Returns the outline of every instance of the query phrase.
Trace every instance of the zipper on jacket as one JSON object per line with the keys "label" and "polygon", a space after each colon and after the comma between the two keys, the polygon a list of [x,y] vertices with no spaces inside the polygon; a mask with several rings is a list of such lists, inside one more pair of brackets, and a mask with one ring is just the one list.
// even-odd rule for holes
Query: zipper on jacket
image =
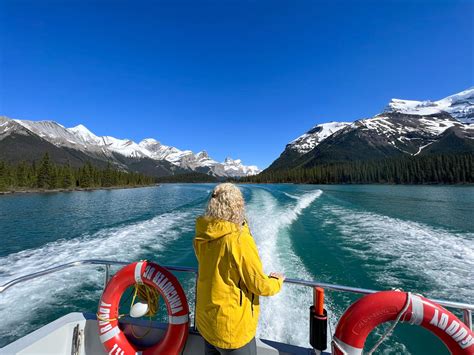
{"label": "zipper on jacket", "polygon": [[240,306],[242,306],[242,289],[240,287],[241,279],[239,279],[238,288],[239,286],[240,294]]}

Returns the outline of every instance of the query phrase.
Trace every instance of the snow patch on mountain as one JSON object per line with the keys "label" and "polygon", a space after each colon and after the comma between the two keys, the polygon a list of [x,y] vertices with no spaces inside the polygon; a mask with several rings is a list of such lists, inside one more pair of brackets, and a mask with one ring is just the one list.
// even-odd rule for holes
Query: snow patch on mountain
{"label": "snow patch on mountain", "polygon": [[422,150],[438,140],[448,129],[455,127],[458,131],[462,131],[465,138],[472,138],[474,131],[474,125],[463,124],[445,112],[441,111],[436,114],[424,115],[395,112],[388,112],[380,114],[371,118],[356,121],[340,133],[345,134],[352,130],[357,130],[371,132],[371,136],[379,142],[383,141],[397,149],[407,154],[414,155],[418,155]]}
{"label": "snow patch on mountain", "polygon": [[30,131],[23,126],[14,121],[7,118],[8,117],[0,116],[0,141],[4,139],[13,133],[21,135],[27,135]]}
{"label": "snow patch on mountain", "polygon": [[333,134],[351,124],[350,122],[328,122],[330,123],[325,123],[314,126],[313,128],[304,134],[295,139],[288,144],[288,148],[296,151],[301,154],[305,154],[313,149],[320,143],[325,139]]}
{"label": "snow patch on mountain", "polygon": [[120,154],[127,157],[134,158],[140,158],[149,157],[149,152],[146,151],[136,143],[134,141],[126,139],[118,139],[114,137],[108,136],[101,137],[103,142],[103,146],[112,151]]}
{"label": "snow patch on mountain", "polygon": [[150,158],[157,160],[166,160],[179,166],[179,163],[185,156],[192,155],[192,151],[188,150],[183,151],[177,148],[170,146],[164,145],[155,139],[151,138],[143,139],[139,144],[139,146],[148,152]]}
{"label": "snow patch on mountain", "polygon": [[418,101],[410,100],[392,99],[387,108],[387,111],[397,112],[415,115],[432,115],[445,111],[458,120],[464,123],[470,124],[474,123],[474,86],[457,94],[452,95],[437,101]]}
{"label": "snow patch on mountain", "polygon": [[41,121],[19,120],[12,120],[21,125],[37,135],[42,138],[57,146],[62,146],[73,147],[80,144],[80,143],[75,135],[67,130],[65,127],[53,121]]}
{"label": "snow patch on mountain", "polygon": [[261,171],[257,166],[253,165],[247,166],[243,165],[240,159],[233,160],[232,158],[228,157],[227,157],[223,163],[225,172],[229,176],[244,176],[255,175],[261,172]]}
{"label": "snow patch on mountain", "polygon": [[221,163],[211,158],[206,151],[202,151],[195,154],[189,150],[181,150],[174,147],[161,144],[160,142],[152,138],[143,139],[138,145],[149,152],[151,158],[159,160],[165,160],[178,166],[185,169],[205,171],[204,170],[216,176],[233,176],[231,177],[245,176],[258,174],[261,170],[254,166],[246,166],[242,164],[241,160],[235,160],[228,158],[223,162]]}
{"label": "snow patch on mountain", "polygon": [[406,136],[413,132],[422,133],[428,136],[438,136],[451,127],[456,126],[462,127],[462,124],[448,116],[444,117],[435,117],[416,115],[405,116],[400,120],[389,114],[381,114],[372,118],[356,121],[357,123],[352,124],[351,126],[364,126],[368,129],[376,131],[378,134],[387,136],[394,135],[400,136],[404,135]]}
{"label": "snow patch on mountain", "polygon": [[91,132],[91,131],[81,124],[78,125],[74,127],[66,129],[77,137],[83,144],[88,145],[86,144],[100,145],[102,141],[102,139]]}

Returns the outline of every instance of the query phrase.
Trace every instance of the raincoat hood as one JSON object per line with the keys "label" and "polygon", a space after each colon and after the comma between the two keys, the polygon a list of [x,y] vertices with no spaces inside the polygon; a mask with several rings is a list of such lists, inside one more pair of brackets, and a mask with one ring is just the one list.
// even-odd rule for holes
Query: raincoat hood
{"label": "raincoat hood", "polygon": [[215,240],[234,233],[239,233],[241,230],[238,225],[232,222],[226,221],[204,216],[202,216],[197,218],[196,223],[196,233],[195,240],[198,242],[203,242]]}

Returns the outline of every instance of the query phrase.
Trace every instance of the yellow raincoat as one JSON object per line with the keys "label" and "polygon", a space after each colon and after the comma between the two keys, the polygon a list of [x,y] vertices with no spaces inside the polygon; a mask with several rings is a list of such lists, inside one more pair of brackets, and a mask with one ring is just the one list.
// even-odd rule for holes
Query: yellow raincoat
{"label": "yellow raincoat", "polygon": [[241,229],[234,223],[205,217],[199,217],[196,222],[196,235],[194,241],[194,248],[199,264],[199,274],[197,288],[196,321],[197,327],[202,336],[211,344],[217,347],[225,349],[235,349],[246,345],[256,334],[259,312],[259,296],[270,296],[280,292],[283,280],[272,278],[264,274],[255,243],[246,222]]}

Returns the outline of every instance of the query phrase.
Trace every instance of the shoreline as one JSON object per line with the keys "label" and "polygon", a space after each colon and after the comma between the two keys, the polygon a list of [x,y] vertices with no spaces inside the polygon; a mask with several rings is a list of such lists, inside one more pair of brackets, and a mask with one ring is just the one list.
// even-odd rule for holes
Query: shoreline
{"label": "shoreline", "polygon": [[412,184],[404,183],[375,182],[371,183],[367,182],[353,183],[345,183],[341,182],[335,183],[323,183],[301,182],[239,182],[234,181],[231,183],[240,184],[259,184],[263,185],[267,184],[270,185],[274,184],[285,185],[328,185],[326,186],[337,185],[353,186],[362,185],[370,185],[393,186],[474,186],[474,183],[470,182],[454,183],[419,183],[410,183]]}
{"label": "shoreline", "polygon": [[47,189],[32,189],[10,190],[0,191],[0,196],[7,195],[15,195],[41,193],[49,193],[72,192],[82,192],[102,190],[109,190],[128,189],[132,189],[150,187],[156,187],[162,184],[153,184],[151,185],[132,185],[122,186],[100,187],[82,188],[78,187],[74,188],[69,188]]}
{"label": "shoreline", "polygon": [[[67,188],[49,189],[32,189],[10,190],[0,191],[0,196],[31,194],[33,194],[75,192],[88,192],[102,190],[108,190],[131,189],[157,187],[161,185],[176,184],[216,184],[216,182],[163,182],[155,184],[147,185],[119,186],[105,187],[83,188],[78,187],[66,189]],[[466,186],[473,187],[474,183],[445,184],[441,183],[408,184],[382,183],[328,183],[324,184],[320,183],[306,183],[286,182],[282,183],[276,182],[237,182],[236,180],[235,184],[262,185],[271,185],[275,184],[282,185],[323,185],[328,186],[335,185],[360,186],[364,185],[387,186]]]}

